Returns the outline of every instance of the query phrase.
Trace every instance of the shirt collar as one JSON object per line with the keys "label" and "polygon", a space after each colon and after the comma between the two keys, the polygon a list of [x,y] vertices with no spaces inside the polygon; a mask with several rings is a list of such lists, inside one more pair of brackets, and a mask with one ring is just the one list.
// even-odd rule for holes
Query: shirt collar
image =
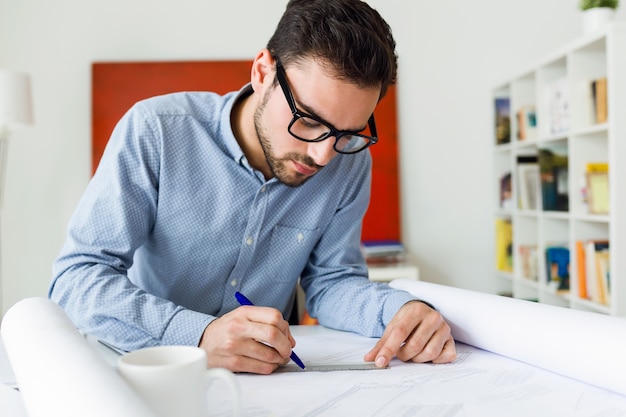
{"label": "shirt collar", "polygon": [[234,160],[240,163],[245,156],[237,140],[234,135],[231,120],[231,116],[233,109],[235,103],[253,92],[251,84],[248,83],[241,88],[236,94],[230,94],[224,105],[224,110],[222,113],[222,118],[221,122],[223,129],[224,141],[227,147],[228,151],[232,156]]}

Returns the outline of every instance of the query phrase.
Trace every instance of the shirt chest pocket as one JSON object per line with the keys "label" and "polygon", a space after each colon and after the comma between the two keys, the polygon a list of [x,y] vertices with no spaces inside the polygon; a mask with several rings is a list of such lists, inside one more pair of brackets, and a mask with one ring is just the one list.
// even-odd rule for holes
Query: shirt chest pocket
{"label": "shirt chest pocket", "polygon": [[313,229],[306,229],[299,227],[295,227],[276,225],[272,232],[270,247],[270,256],[280,268],[280,272],[276,278],[280,281],[291,281],[299,276],[306,264],[314,247],[318,240],[321,232],[319,228]]}

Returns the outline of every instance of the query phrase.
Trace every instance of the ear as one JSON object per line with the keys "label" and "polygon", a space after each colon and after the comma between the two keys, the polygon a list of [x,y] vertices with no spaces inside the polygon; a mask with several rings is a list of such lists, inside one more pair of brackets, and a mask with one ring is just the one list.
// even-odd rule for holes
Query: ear
{"label": "ear", "polygon": [[252,87],[255,92],[263,92],[264,90],[272,85],[274,79],[275,69],[275,61],[272,57],[268,49],[264,48],[258,53],[253,62],[251,70],[251,81]]}

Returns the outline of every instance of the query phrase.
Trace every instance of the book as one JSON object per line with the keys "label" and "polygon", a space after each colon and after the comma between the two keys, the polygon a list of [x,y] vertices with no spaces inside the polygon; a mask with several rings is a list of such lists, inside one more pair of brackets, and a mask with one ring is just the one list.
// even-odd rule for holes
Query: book
{"label": "book", "polygon": [[609,171],[608,163],[586,163],[585,182],[585,193],[588,212],[594,214],[609,214]]}
{"label": "book", "polygon": [[368,263],[385,263],[398,262],[404,260],[405,248],[403,244],[396,240],[372,240],[361,242],[361,250],[365,258]]}
{"label": "book", "polygon": [[609,214],[609,182],[608,173],[587,173],[587,201],[589,213],[596,214]]}
{"label": "book", "polygon": [[567,154],[558,154],[554,151],[546,148],[539,149],[538,158],[540,171],[541,193],[543,210],[550,211],[569,211],[568,171],[568,158]]}
{"label": "book", "polygon": [[512,223],[510,219],[498,218],[500,219],[496,219],[496,269],[505,272],[513,272],[512,245],[513,240],[512,227]]}
{"label": "book", "polygon": [[546,97],[549,121],[550,133],[554,135],[564,133],[568,131],[570,127],[570,120],[569,97],[567,79],[564,77],[556,80],[546,86]]}
{"label": "book", "polygon": [[534,281],[538,281],[538,270],[537,245],[520,245],[518,249],[520,262],[520,272],[522,277],[529,280]]}
{"label": "book", "polygon": [[609,166],[608,162],[588,162],[585,167],[586,167],[586,172],[594,173],[601,172],[608,172]]}
{"label": "book", "polygon": [[587,299],[597,302],[599,301],[598,289],[596,283],[595,252],[595,246],[594,241],[587,241],[585,244],[585,265],[586,285]]}
{"label": "book", "polygon": [[570,252],[567,247],[558,245],[547,247],[545,251],[546,261],[546,275],[548,287],[558,292],[569,291],[570,287]]}
{"label": "book", "polygon": [[511,172],[506,172],[500,179],[500,208],[507,209],[511,208],[512,204],[512,177]]}
{"label": "book", "polygon": [[610,280],[609,261],[610,255],[608,248],[595,253],[596,261],[595,265],[596,269],[596,277],[598,289],[598,302],[605,305],[609,305],[610,301]]}
{"label": "book", "polygon": [[517,138],[521,141],[535,139],[537,135],[537,129],[536,112],[534,106],[524,106],[519,109],[516,113],[517,127]]}
{"label": "book", "polygon": [[586,265],[585,244],[583,241],[579,240],[575,242],[576,252],[577,278],[578,294],[579,298],[584,299],[590,299],[587,290]]}
{"label": "book", "polygon": [[608,305],[610,297],[610,290],[609,249],[610,247],[609,240],[588,240],[585,244],[585,265],[587,298],[595,302]]}
{"label": "book", "polygon": [[517,159],[516,173],[517,179],[517,192],[518,208],[525,210],[535,210],[539,209],[540,170],[539,169],[538,157],[535,155],[520,156]]}
{"label": "book", "polygon": [[497,97],[495,100],[495,126],[496,144],[502,144],[509,143],[511,139],[510,126],[510,99],[507,97]]}
{"label": "book", "polygon": [[608,119],[607,100],[607,77],[601,77],[603,78],[596,79],[591,82],[591,93],[593,105],[593,112],[594,118],[595,123],[606,123]]}

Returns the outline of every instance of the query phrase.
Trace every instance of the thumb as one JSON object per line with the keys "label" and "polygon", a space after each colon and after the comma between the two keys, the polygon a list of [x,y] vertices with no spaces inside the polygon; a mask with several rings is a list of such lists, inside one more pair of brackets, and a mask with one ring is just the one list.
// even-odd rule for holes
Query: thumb
{"label": "thumb", "polygon": [[374,362],[379,367],[383,367],[387,366],[391,358],[384,355],[385,354],[380,352],[384,344],[382,339],[377,342],[377,343],[372,350],[365,354],[364,361],[369,362]]}

